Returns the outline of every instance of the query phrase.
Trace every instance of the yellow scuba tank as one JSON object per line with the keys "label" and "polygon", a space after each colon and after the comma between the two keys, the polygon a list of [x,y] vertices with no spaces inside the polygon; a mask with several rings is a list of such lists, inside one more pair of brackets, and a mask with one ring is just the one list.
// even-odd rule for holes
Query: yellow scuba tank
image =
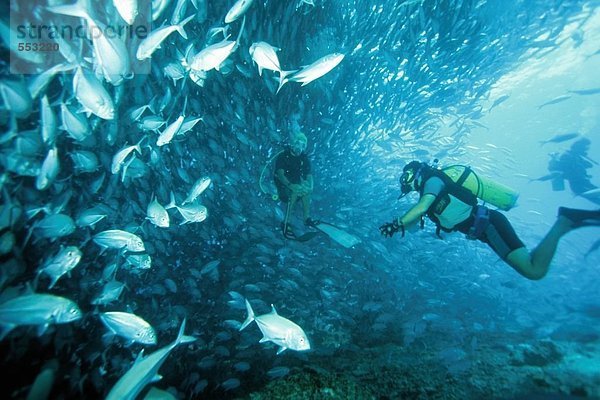
{"label": "yellow scuba tank", "polygon": [[473,171],[470,167],[462,165],[452,165],[441,169],[449,178],[456,183],[460,184],[484,202],[488,203],[502,210],[507,211],[515,206],[520,193],[509,187],[493,181],[487,178],[481,176]]}

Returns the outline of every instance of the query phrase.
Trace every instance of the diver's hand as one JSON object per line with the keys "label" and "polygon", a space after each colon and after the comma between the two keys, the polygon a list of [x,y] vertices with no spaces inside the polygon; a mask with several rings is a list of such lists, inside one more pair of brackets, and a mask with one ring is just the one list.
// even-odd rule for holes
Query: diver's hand
{"label": "diver's hand", "polygon": [[387,237],[391,237],[397,232],[401,230],[402,232],[402,237],[404,237],[405,232],[403,224],[399,224],[397,220],[395,220],[392,222],[383,224],[383,225],[379,227],[380,232],[383,236]]}
{"label": "diver's hand", "polygon": [[300,197],[301,196],[303,195],[303,189],[302,185],[298,184],[290,184],[290,186],[289,187],[293,194],[294,194]]}
{"label": "diver's hand", "polygon": [[305,194],[307,195],[312,193],[313,189],[311,185],[308,181],[303,181],[302,186],[304,193]]}

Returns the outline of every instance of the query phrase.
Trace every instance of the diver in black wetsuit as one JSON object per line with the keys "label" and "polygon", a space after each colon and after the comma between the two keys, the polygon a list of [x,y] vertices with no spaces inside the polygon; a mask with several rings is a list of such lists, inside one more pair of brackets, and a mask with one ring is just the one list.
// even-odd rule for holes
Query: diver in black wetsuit
{"label": "diver in black wetsuit", "polygon": [[298,199],[302,201],[304,222],[306,226],[314,226],[318,222],[310,218],[310,202],[313,189],[313,180],[310,162],[305,152],[307,145],[307,138],[303,133],[298,131],[294,135],[289,146],[277,156],[275,163],[275,184],[279,198],[282,202],[287,203],[287,210],[285,219],[282,225],[283,235],[289,238],[296,238],[290,227],[289,220],[291,213]]}
{"label": "diver in black wetsuit", "polygon": [[488,244],[499,257],[519,273],[529,279],[538,280],[544,277],[548,272],[550,263],[555,253],[560,239],[572,229],[591,226],[600,226],[600,210],[590,211],[559,207],[557,219],[546,235],[532,252],[528,251],[524,244],[519,238],[508,220],[502,213],[477,204],[477,200],[472,193],[468,192],[460,185],[450,180],[444,173],[418,161],[413,161],[405,166],[400,181],[403,196],[413,191],[419,192],[419,201],[402,216],[380,226],[380,233],[389,238],[399,231],[404,238],[406,227],[416,224],[425,214],[441,229],[447,231],[460,231],[472,239],[476,239]]}
{"label": "diver in black wetsuit", "polygon": [[[591,142],[586,138],[582,138],[572,144],[571,148],[561,155],[556,154],[552,154],[548,166],[550,173],[547,177],[552,180],[552,186],[554,191],[560,191],[564,190],[564,181],[567,181],[572,192],[576,195],[583,197],[596,204],[600,204],[600,193],[594,191],[599,188],[591,182],[591,177],[587,172],[596,162],[588,157],[588,153]],[[539,180],[545,180],[543,177]]]}

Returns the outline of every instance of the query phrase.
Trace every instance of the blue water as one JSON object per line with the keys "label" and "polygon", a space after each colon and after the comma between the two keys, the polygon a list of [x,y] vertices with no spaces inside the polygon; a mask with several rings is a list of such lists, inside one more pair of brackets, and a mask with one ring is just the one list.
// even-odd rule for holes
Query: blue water
{"label": "blue water", "polygon": [[[117,105],[113,122],[87,115],[94,137],[78,143],[60,129],[56,141],[61,168],[49,189],[36,190],[36,178],[13,165],[10,154],[24,155],[16,164],[41,166],[49,149],[34,130],[35,151],[28,155],[10,134],[1,141],[3,208],[15,203],[22,212],[1,230],[13,233],[16,242],[2,256],[2,303],[27,289],[73,299],[84,315],[79,321],[52,326],[40,337],[34,327],[18,327],[1,342],[4,398],[25,398],[37,375],[51,362],[57,362],[50,398],[102,398],[127,371],[143,347],[145,356],[172,342],[186,317],[186,334],[197,337],[196,343],[175,347],[160,370],[163,379],[151,385],[181,398],[322,398],[600,398],[600,251],[593,248],[600,238],[598,227],[574,230],[562,238],[547,277],[538,281],[527,280],[501,261],[485,244],[465,239],[461,233],[444,233],[438,238],[432,223],[386,240],[377,227],[406,212],[418,197],[413,193],[398,202],[401,168],[410,160],[470,165],[481,175],[519,191],[518,206],[505,213],[528,248],[533,249],[554,223],[559,206],[597,210],[599,204],[566,188],[555,192],[546,177],[551,153],[564,154],[577,139],[590,139],[588,181],[600,187],[600,94],[590,90],[600,88],[600,1],[468,1],[377,1],[255,1],[247,11],[239,46],[218,71],[208,71],[203,87],[186,77],[175,82],[162,71],[168,63],[178,63],[190,43],[198,53],[209,41],[207,31],[220,26],[233,1],[187,2],[186,16],[196,13],[194,4],[206,6],[206,17],[186,24],[187,40],[174,32],[152,56],[150,74],[136,74],[117,87],[102,83]],[[311,216],[337,225],[362,241],[348,250],[321,234],[306,242],[286,241],[280,233],[285,207],[272,199],[272,159],[297,128],[306,133],[315,184]],[[278,74],[267,70],[260,77],[247,49],[259,40],[277,47],[282,70],[294,70],[336,51],[346,55],[335,69],[305,86],[288,81],[276,95]],[[237,327],[247,317],[242,297],[250,300],[257,315],[269,312],[271,304],[305,331],[312,345],[308,353],[288,350],[276,356],[277,346],[263,342],[256,323],[239,332]],[[209,211],[205,221],[181,225],[181,214],[170,208],[170,228],[158,228],[146,220],[146,209],[154,194],[165,207],[173,191],[179,205],[196,181],[207,175],[213,183],[198,199]],[[128,345],[119,337],[107,343],[98,313],[110,311],[133,312],[153,325],[158,337],[157,346]],[[151,103],[152,112],[172,124],[181,114],[204,119],[188,133],[159,148],[155,132],[144,132],[126,119],[131,109]],[[152,268],[139,271],[123,265],[125,255],[112,248],[102,252],[92,236],[113,228],[138,234],[152,260]],[[76,218],[83,210],[100,203],[108,215],[93,227],[79,227],[65,237],[40,238],[35,224],[47,214],[60,213]],[[50,290],[48,277],[36,278],[38,267],[63,246],[77,246],[83,254],[81,262]],[[70,72],[56,76],[45,91],[58,120],[64,99],[77,109]],[[138,142],[148,135],[126,179],[110,173],[112,158],[121,148]],[[105,267],[118,263],[115,279],[127,285],[119,299],[104,307],[90,304],[108,280]],[[100,165],[93,173],[77,172],[69,155],[78,150],[93,151]],[[34,99],[30,113],[17,119],[17,138],[40,126],[40,99]],[[38,74],[9,74],[10,53],[4,44],[0,79],[30,83]],[[118,18],[111,5],[94,5],[98,18]],[[176,6],[173,0],[151,27],[170,20]],[[305,232],[299,207],[290,218],[295,231]],[[2,132],[8,132],[12,113],[2,104]],[[230,23],[229,40],[237,39],[243,18]],[[47,209],[28,219],[26,211],[47,205]],[[81,48],[85,58],[93,56],[91,42]],[[107,175],[97,192],[91,186],[103,173]],[[551,140],[565,133],[577,133],[577,138]]]}

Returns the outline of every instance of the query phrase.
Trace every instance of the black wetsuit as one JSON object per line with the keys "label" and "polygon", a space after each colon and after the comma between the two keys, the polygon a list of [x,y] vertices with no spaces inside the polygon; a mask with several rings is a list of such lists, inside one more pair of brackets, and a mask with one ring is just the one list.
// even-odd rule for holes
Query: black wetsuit
{"label": "black wetsuit", "polygon": [[571,191],[576,195],[581,196],[597,204],[600,204],[600,196],[597,194],[587,194],[585,193],[599,188],[591,182],[591,176],[587,174],[587,170],[593,167],[593,162],[588,158],[587,154],[589,147],[589,139],[581,139],[573,144],[569,150],[564,153],[559,157],[555,157],[550,160],[548,167],[550,172],[557,174],[553,181],[553,190],[564,190],[564,180],[568,181]]}
{"label": "black wetsuit", "polygon": [[[286,148],[277,158],[275,162],[275,172],[282,169],[286,178],[293,184],[300,184],[302,181],[307,179],[307,176],[311,174],[311,168],[309,160],[306,154],[303,153],[298,156],[293,155],[290,148]],[[282,182],[277,178],[275,178],[275,183],[280,200],[284,202],[288,201],[291,193],[290,189],[284,186]]]}

